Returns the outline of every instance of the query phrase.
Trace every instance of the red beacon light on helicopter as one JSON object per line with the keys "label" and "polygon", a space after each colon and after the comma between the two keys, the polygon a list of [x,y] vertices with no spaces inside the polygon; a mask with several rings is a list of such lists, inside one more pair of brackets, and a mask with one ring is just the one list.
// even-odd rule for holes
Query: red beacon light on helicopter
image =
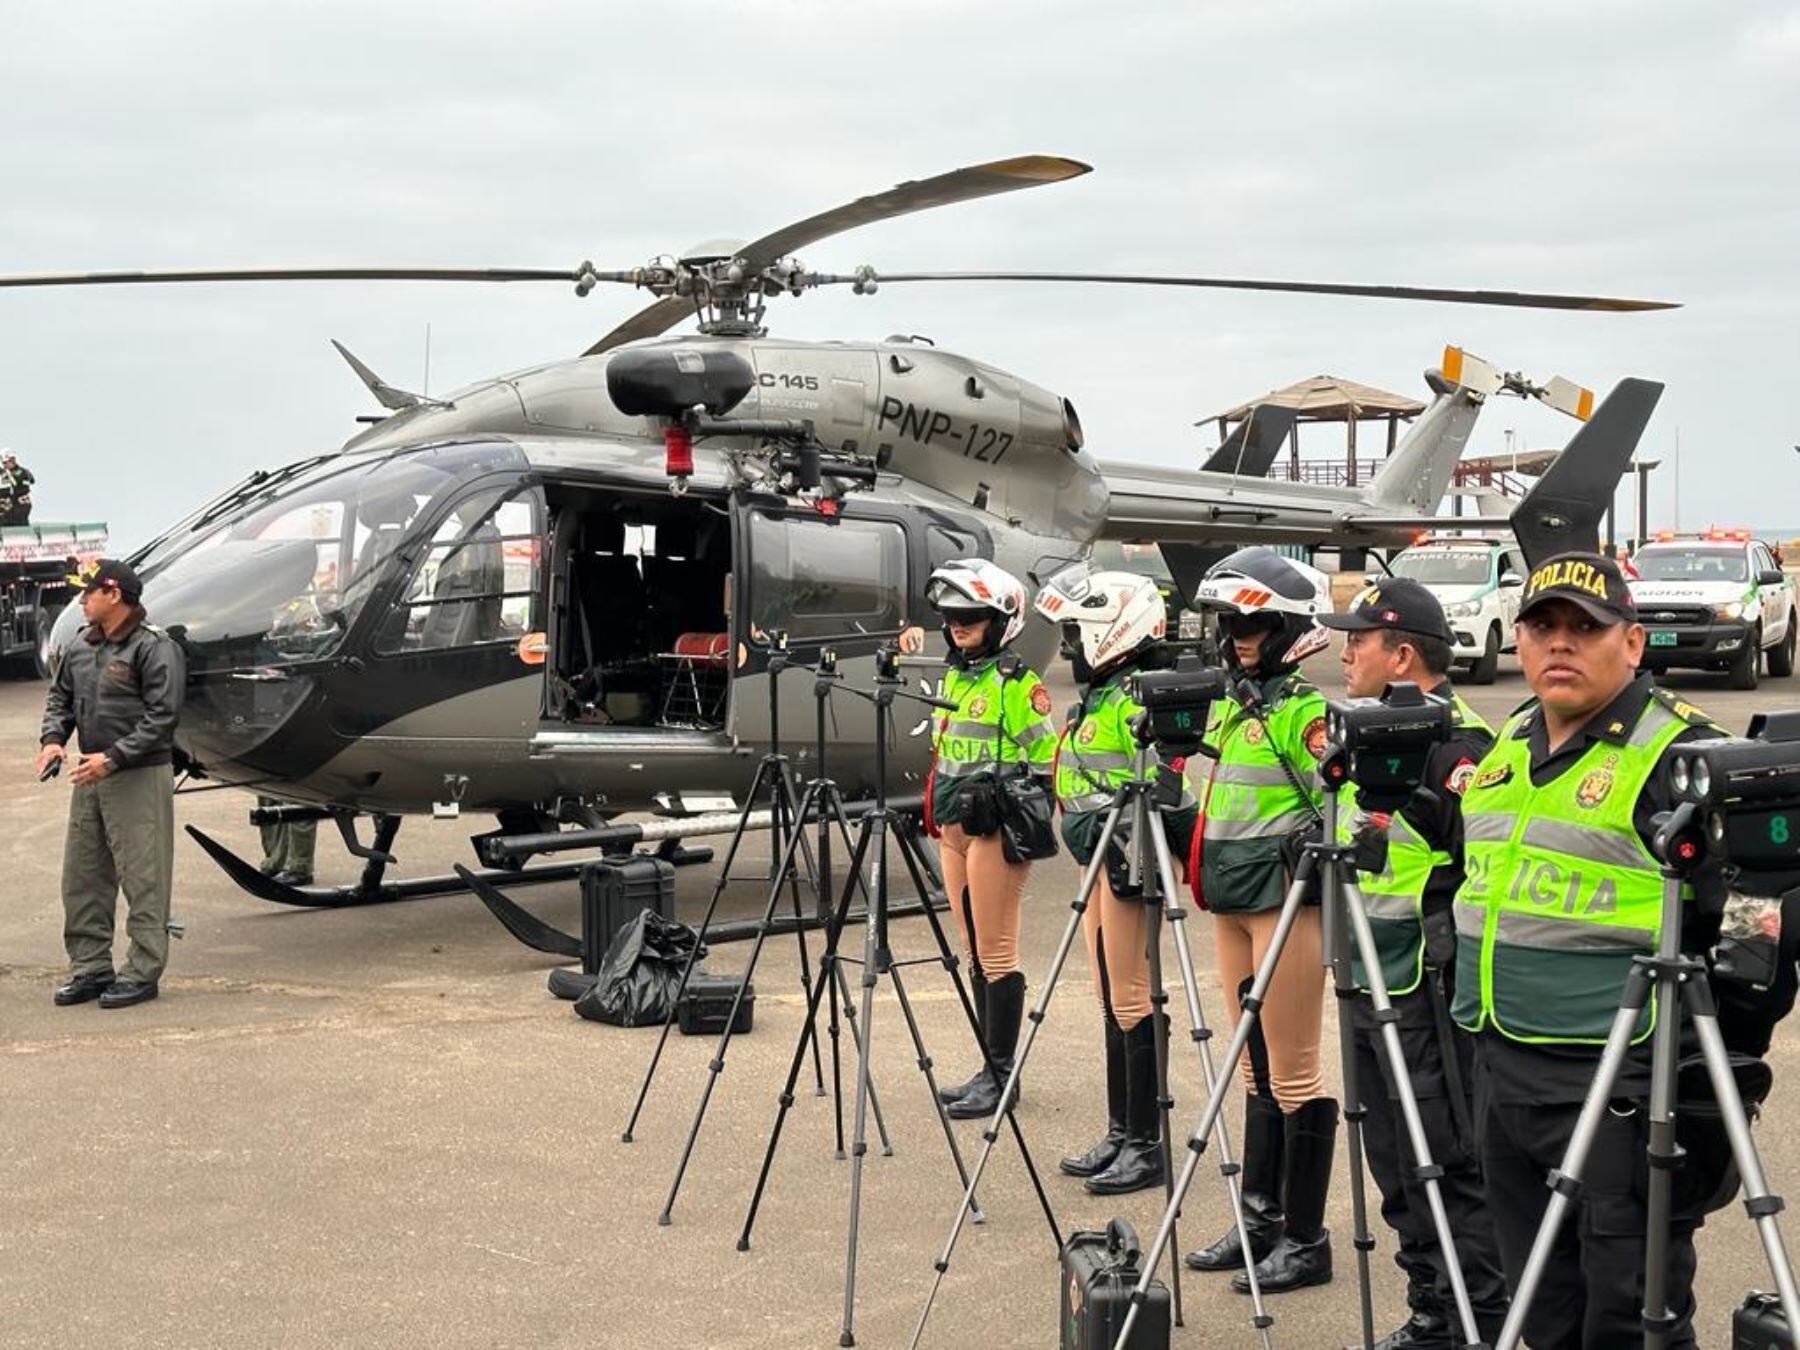
{"label": "red beacon light on helicopter", "polygon": [[664,429],[665,459],[665,472],[672,479],[685,479],[694,473],[693,441],[692,432],[684,423],[674,422]]}

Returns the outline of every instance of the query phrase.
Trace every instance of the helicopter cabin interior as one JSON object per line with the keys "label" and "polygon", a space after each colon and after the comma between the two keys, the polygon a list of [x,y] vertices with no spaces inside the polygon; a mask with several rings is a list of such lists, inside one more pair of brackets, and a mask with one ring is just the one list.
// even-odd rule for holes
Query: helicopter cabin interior
{"label": "helicopter cabin interior", "polygon": [[719,504],[700,498],[584,490],[566,484],[552,494],[554,575],[552,580],[548,710],[551,717],[579,725],[722,729],[727,713],[731,547],[730,517]]}
{"label": "helicopter cabin interior", "polygon": [[976,551],[974,535],[940,525],[872,513],[828,518],[778,502],[736,508],[705,494],[634,493],[561,484],[549,487],[552,556],[546,718],[585,728],[627,727],[719,732],[728,727],[735,643],[780,631],[798,645],[840,640],[859,650],[899,631],[910,608],[913,590],[936,562]]}

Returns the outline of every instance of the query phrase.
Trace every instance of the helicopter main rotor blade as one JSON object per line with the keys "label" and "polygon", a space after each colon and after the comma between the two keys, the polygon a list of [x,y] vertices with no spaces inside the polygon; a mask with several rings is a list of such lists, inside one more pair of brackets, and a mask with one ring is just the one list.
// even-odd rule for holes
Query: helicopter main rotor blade
{"label": "helicopter main rotor blade", "polygon": [[265,268],[47,273],[0,275],[0,288],[178,283],[359,280],[364,281],[457,281],[492,282],[541,281],[576,282],[581,274],[573,269],[481,268]]}
{"label": "helicopter main rotor blade", "polygon": [[1680,308],[1680,303],[1607,297],[1474,289],[1417,287],[1149,275],[1004,271],[942,271],[899,273],[875,272],[871,275],[813,275],[807,279],[814,285],[905,282],[1002,281],[1114,284],[1281,292],[1552,309],[1628,312]]}
{"label": "helicopter main rotor blade", "polygon": [[[969,166],[923,180],[909,181],[796,222],[745,244],[738,254],[749,272],[756,272],[810,244],[865,225],[919,211],[1066,180],[1091,172],[1093,166],[1061,156],[1029,155]],[[629,341],[659,335],[693,311],[693,302],[669,296],[639,311],[587,349],[583,355],[594,355]]]}
{"label": "helicopter main rotor blade", "polygon": [[747,244],[740,255],[753,267],[760,268],[811,244],[855,228],[918,211],[1071,179],[1092,172],[1091,165],[1059,156],[1028,155],[966,167],[923,180],[910,181],[832,209],[783,228]]}
{"label": "helicopter main rotor blade", "polygon": [[656,301],[632,315],[583,352],[584,356],[595,355],[628,342],[659,335],[696,311],[694,301],[689,297],[671,296]]}

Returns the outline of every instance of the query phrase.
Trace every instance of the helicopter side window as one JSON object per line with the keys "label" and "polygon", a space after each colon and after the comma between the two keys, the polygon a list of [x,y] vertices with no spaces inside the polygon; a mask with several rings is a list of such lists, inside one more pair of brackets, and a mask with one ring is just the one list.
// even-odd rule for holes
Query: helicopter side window
{"label": "helicopter side window", "polygon": [[784,629],[794,638],[845,637],[863,633],[893,633],[901,627],[908,585],[905,535],[898,523],[850,517],[831,522],[794,517],[775,518],[754,512],[750,517],[750,623],[759,630]]}
{"label": "helicopter side window", "polygon": [[465,499],[439,527],[392,619],[383,626],[375,648],[384,653],[455,648],[495,642],[515,642],[529,629],[537,583],[539,515],[535,490],[505,497],[500,490],[487,490]]}

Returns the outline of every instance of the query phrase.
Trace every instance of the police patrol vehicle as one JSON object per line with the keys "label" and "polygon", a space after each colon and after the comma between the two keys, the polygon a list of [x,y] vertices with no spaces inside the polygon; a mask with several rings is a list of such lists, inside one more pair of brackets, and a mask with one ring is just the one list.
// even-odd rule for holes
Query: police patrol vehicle
{"label": "police patrol vehicle", "polygon": [[1662,531],[1638,550],[1631,560],[1638,575],[1629,585],[1648,635],[1642,664],[1651,671],[1685,668],[1729,671],[1732,688],[1755,689],[1758,682],[1759,652],[1765,656],[1767,674],[1785,678],[1793,673],[1796,649],[1795,590],[1767,545],[1751,537],[1748,529],[1715,527],[1695,536]]}
{"label": "police patrol vehicle", "polygon": [[1523,556],[1512,538],[1429,535],[1391,559],[1392,575],[1410,578],[1424,585],[1441,603],[1453,634],[1456,664],[1466,670],[1468,683],[1485,684],[1494,682],[1501,652],[1514,650],[1513,630],[1526,573]]}

